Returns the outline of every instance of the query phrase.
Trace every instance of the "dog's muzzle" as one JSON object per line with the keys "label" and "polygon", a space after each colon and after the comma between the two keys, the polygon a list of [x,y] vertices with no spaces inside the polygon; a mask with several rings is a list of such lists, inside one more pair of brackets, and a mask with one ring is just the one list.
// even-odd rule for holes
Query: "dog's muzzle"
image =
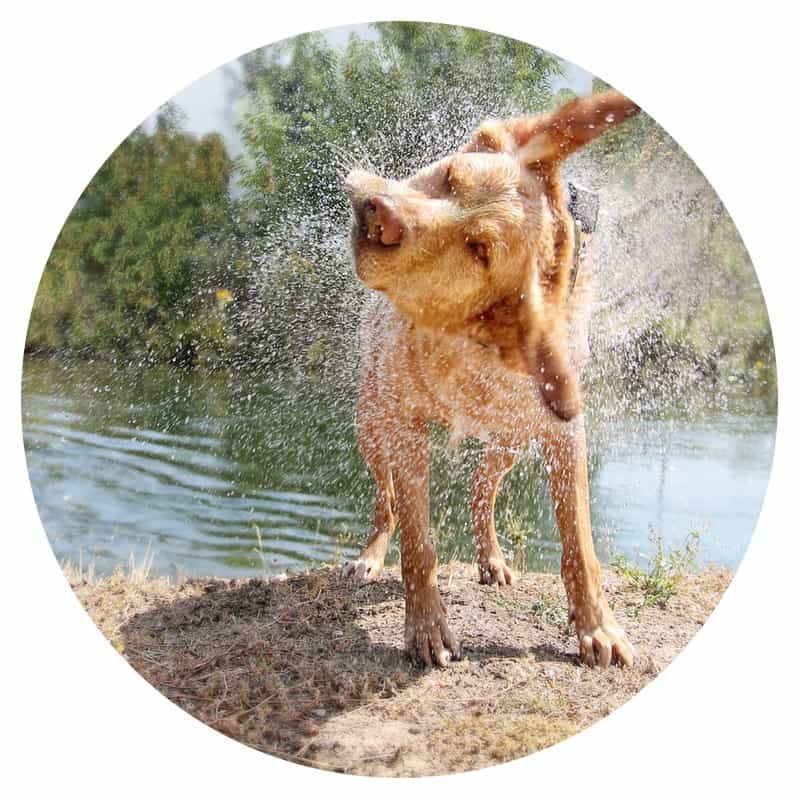
{"label": "dog's muzzle", "polygon": [[356,220],[356,230],[359,237],[373,243],[378,243],[384,246],[396,246],[402,242],[406,229],[401,213],[395,200],[387,195],[376,195],[365,200],[353,202],[354,212]]}

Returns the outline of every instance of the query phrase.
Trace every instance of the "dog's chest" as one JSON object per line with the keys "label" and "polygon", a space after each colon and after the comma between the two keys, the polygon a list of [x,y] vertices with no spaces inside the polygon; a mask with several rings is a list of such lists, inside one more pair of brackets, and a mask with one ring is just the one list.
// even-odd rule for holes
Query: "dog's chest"
{"label": "dog's chest", "polygon": [[362,378],[376,386],[386,414],[419,417],[448,426],[453,444],[465,437],[500,440],[509,445],[527,445],[555,418],[544,405],[532,379],[504,367],[496,350],[462,336],[445,336],[417,329],[400,315],[384,297],[377,296],[370,303],[360,331]]}
{"label": "dog's chest", "polygon": [[437,420],[450,428],[453,443],[465,437],[474,437],[485,441],[491,438],[500,438],[510,443],[523,443],[533,438],[547,413],[533,382],[526,376],[509,370],[501,361],[494,348],[483,346],[464,337],[438,337],[427,334],[419,334],[414,343],[415,370],[419,378],[418,385],[433,407]]}

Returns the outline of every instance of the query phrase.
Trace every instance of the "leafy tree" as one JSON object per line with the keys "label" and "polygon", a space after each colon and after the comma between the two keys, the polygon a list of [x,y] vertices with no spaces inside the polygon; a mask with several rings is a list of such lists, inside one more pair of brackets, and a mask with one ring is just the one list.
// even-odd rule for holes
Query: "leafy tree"
{"label": "leafy tree", "polygon": [[[608,219],[603,236],[613,244],[613,264],[608,264],[596,281],[599,304],[593,323],[595,331],[611,340],[626,383],[650,393],[657,384],[652,374],[680,373],[662,384],[673,388],[681,381],[712,383],[726,374],[757,394],[775,394],[775,367],[772,340],[765,304],[749,255],[723,203],[697,167],[668,133],[643,111],[624,126],[615,127],[591,145],[578,157],[579,169],[588,167],[593,177],[617,187],[617,197],[605,197],[604,202],[613,207],[613,219]],[[593,91],[603,91],[611,87],[595,77]],[[615,329],[609,338],[607,328]]]}
{"label": "leafy tree", "polygon": [[[302,366],[325,363],[339,336],[352,337],[360,304],[347,260],[350,211],[341,180],[355,164],[393,177],[403,177],[462,144],[479,121],[488,115],[539,110],[552,101],[550,79],[562,70],[557,58],[523,43],[465,28],[415,23],[381,23],[374,26],[377,40],[352,35],[344,48],[334,49],[321,34],[306,34],[249,54],[242,61],[249,108],[240,127],[246,154],[238,165],[245,206],[261,246],[251,300],[240,321],[240,342],[258,358],[274,361],[299,356]],[[270,307],[277,313],[252,313]]]}
{"label": "leafy tree", "polygon": [[[240,126],[244,154],[233,164],[217,134],[198,139],[184,132],[177,108],[163,108],[152,134],[139,127],[114,152],[85,190],[59,236],[42,279],[30,322],[29,348],[61,350],[184,363],[221,356],[228,362],[291,367],[316,374],[328,363],[341,366],[341,353],[354,358],[353,338],[363,297],[348,263],[349,208],[341,182],[354,165],[400,179],[462,144],[482,118],[541,111],[570,99],[570,90],[552,91],[552,81],[562,70],[559,59],[525,43],[468,28],[408,22],[375,23],[370,38],[352,34],[345,47],[333,48],[321,33],[306,34],[248,54],[240,60],[246,112]],[[567,176],[605,187],[601,212],[607,215],[603,236],[615,263],[599,263],[594,333],[597,346],[625,351],[617,361],[640,373],[641,353],[660,365],[675,354],[705,374],[723,359],[762,382],[764,365],[774,370],[769,324],[748,256],[722,204],[684,152],[650,117],[643,113],[592,143],[566,165]],[[227,188],[234,169],[241,198],[233,201]],[[593,91],[609,88],[596,78]],[[349,363],[338,374],[355,374]]]}
{"label": "leafy tree", "polygon": [[332,49],[319,33],[306,34],[245,56],[242,62],[251,105],[241,129],[248,157],[240,165],[246,196],[259,207],[262,222],[281,222],[288,207],[311,212],[321,209],[347,211],[339,188],[343,171],[354,163],[365,162],[398,178],[459,145],[482,117],[515,109],[540,110],[552,100],[549,79],[562,70],[557,58],[526,44],[479,31],[450,26],[410,23],[377,23],[378,40],[368,40],[352,35],[344,50]]}
{"label": "leafy tree", "polygon": [[85,189],[63,227],[47,263],[35,301],[28,334],[28,346],[33,349],[66,349],[79,353],[109,352],[152,360],[192,361],[201,348],[220,348],[225,335],[219,306],[227,300],[230,260],[228,184],[232,165],[220,136],[211,133],[199,139],[181,130],[178,109],[167,107],[158,115],[153,133],[137,128],[111,155]]}

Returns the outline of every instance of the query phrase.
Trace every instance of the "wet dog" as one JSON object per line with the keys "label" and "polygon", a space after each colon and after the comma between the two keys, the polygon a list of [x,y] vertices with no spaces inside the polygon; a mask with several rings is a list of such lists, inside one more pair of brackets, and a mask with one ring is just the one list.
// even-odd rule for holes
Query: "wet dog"
{"label": "wet dog", "polygon": [[575,100],[546,115],[484,122],[462,149],[400,182],[356,170],[345,180],[354,212],[352,239],[356,275],[376,293],[361,328],[361,375],[356,417],[358,443],[377,483],[373,532],[359,558],[345,566],[345,573],[361,580],[374,580],[380,573],[394,527],[400,525],[401,562],[406,604],[405,646],[415,661],[443,666],[460,652],[459,642],[449,627],[437,586],[437,557],[429,536],[429,422],[449,427],[453,437],[478,437],[486,448],[472,482],[471,501],[481,582],[506,585],[514,579],[497,542],[493,511],[498,488],[520,450],[537,440],[547,467],[563,549],[561,570],[583,662],[600,665],[632,663],[634,651],[604,598],[592,540],[585,434],[578,375],[581,323],[588,309],[586,285],[570,285],[576,236],[559,175],[563,159],[639,110],[620,93],[609,92]]}

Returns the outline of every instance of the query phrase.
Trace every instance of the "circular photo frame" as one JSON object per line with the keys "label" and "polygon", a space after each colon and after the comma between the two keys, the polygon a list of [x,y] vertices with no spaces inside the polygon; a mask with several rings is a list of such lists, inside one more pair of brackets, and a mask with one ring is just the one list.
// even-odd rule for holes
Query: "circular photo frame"
{"label": "circular photo frame", "polygon": [[49,255],[30,316],[22,385],[24,440],[35,501],[54,554],[87,613],[130,665],[169,699],[214,729],[261,751],[313,767],[368,775],[415,776],[461,772],[519,758],[559,742],[607,715],[646,685],[682,650],[715,607],[746,551],[765,495],[776,435],[777,376],[769,318],[753,266],[724,204],[678,144],[635,102],[600,79],[536,46],[478,30],[430,23],[383,22],[304,34],[248,53],[204,77],[149,116],[113,151],[78,199]]}

